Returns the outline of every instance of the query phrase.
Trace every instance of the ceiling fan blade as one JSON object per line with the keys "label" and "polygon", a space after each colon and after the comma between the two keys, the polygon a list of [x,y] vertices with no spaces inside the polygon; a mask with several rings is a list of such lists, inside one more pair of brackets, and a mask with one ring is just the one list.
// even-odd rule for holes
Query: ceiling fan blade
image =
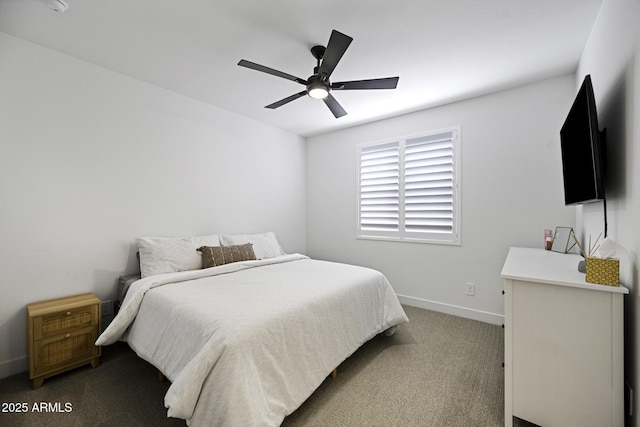
{"label": "ceiling fan blade", "polygon": [[265,106],[265,108],[274,109],[286,104],[307,94],[306,90],[290,96],[279,101],[273,103],[269,105]]}
{"label": "ceiling fan blade", "polygon": [[297,77],[274,69],[255,63],[248,61],[243,59],[239,61],[238,65],[241,66],[273,75],[279,77],[294,81],[307,86],[307,81],[303,79]]}
{"label": "ceiling fan blade", "polygon": [[364,80],[337,82],[331,84],[331,90],[358,90],[381,89],[396,89],[399,77],[390,77],[388,78],[372,79]]}
{"label": "ceiling fan blade", "polygon": [[346,35],[335,30],[333,30],[325,51],[323,57],[319,72],[326,81],[332,73],[353,39]]}
{"label": "ceiling fan blade", "polygon": [[326,98],[323,99],[323,100],[327,106],[331,111],[335,117],[335,118],[339,118],[343,116],[347,115],[347,113],[338,102],[330,93]]}

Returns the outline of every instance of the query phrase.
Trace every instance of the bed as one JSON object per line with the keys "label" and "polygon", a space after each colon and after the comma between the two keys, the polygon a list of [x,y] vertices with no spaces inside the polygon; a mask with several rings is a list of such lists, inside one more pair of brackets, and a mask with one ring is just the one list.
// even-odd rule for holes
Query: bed
{"label": "bed", "polygon": [[[300,406],[336,367],[367,341],[379,333],[392,330],[408,320],[388,280],[379,272],[368,268],[311,259],[303,255],[283,253],[273,235],[269,233],[265,243],[263,235],[218,236],[218,240],[209,240],[206,247],[251,245],[255,250],[255,257],[192,269],[170,268],[168,272],[146,274],[143,268],[144,250],[140,251],[142,278],[130,284],[117,316],[98,339],[96,345],[107,345],[123,339],[141,357],[157,367],[172,383],[165,397],[168,416],[185,419],[190,426],[279,426],[284,418]],[[185,248],[203,247],[202,241],[192,238]]]}

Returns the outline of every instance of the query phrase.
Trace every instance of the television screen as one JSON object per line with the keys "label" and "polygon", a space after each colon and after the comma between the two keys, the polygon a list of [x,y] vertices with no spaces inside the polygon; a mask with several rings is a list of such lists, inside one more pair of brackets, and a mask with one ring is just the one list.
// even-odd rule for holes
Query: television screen
{"label": "television screen", "polygon": [[598,126],[597,114],[591,78],[588,74],[584,80],[563,126],[560,132],[563,170],[565,205],[571,205],[591,202],[604,199],[603,166],[603,154],[601,136]]}

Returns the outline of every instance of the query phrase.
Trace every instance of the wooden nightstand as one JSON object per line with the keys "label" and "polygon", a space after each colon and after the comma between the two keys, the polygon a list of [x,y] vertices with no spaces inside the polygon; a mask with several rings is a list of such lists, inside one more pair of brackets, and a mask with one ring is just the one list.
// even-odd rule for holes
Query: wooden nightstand
{"label": "wooden nightstand", "polygon": [[100,309],[101,303],[97,297],[90,293],[38,302],[27,305],[28,329],[28,347],[30,378],[33,382],[33,389],[38,389],[46,378],[89,363],[94,367],[98,366],[102,349],[94,344],[99,334],[101,317]]}

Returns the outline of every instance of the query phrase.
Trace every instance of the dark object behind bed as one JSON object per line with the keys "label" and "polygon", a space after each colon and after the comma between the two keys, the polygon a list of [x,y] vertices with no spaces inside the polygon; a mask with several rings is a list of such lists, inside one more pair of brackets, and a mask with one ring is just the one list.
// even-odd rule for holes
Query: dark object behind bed
{"label": "dark object behind bed", "polygon": [[118,287],[117,296],[118,298],[114,305],[115,313],[116,315],[128,290],[130,285],[141,278],[141,274],[138,273],[127,275],[119,276],[118,281]]}

